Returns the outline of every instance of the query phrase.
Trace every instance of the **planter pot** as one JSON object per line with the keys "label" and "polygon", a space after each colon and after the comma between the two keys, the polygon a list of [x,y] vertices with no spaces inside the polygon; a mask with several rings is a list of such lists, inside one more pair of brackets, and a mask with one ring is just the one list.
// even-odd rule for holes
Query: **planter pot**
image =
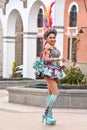
{"label": "planter pot", "polygon": [[[33,88],[25,88],[19,87],[21,88],[17,87],[7,87],[7,89],[9,93],[9,102],[11,103],[15,103],[29,105],[41,107],[45,107],[46,105],[47,93],[47,89]],[[54,105],[55,108],[74,108],[87,109],[87,89],[83,90],[77,89],[62,89],[58,90],[60,91],[59,95]]]}

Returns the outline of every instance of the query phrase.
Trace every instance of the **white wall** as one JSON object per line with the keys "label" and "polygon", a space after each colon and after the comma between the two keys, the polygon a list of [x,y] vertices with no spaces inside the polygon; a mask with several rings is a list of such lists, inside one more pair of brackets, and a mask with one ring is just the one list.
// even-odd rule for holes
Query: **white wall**
{"label": "white wall", "polygon": [[[50,3],[54,0],[28,0],[28,4],[27,8],[23,8],[23,4],[22,1],[18,0],[9,0],[9,2],[6,6],[6,15],[3,15],[2,12],[1,8],[0,10],[0,16],[3,28],[3,36],[6,37],[14,37],[15,39],[15,27],[17,14],[20,14],[23,24],[23,58],[24,72],[23,76],[27,78],[35,78],[34,70],[32,67],[32,65],[34,61],[36,58],[36,46],[37,28],[37,14],[40,6],[43,4],[47,6],[51,4]],[[9,39],[4,38],[3,41],[3,77],[7,77],[8,78],[11,73],[12,75],[12,64],[15,58],[15,40],[10,38]],[[54,12],[54,26],[62,26],[64,25],[63,20],[64,8],[65,0],[56,0],[55,8]],[[63,44],[63,36],[62,34],[58,34],[57,39],[57,47],[59,47],[61,52],[62,52]],[[64,31],[60,29],[58,29],[56,30],[60,31]]]}
{"label": "white wall", "polygon": [[57,44],[56,44],[59,49],[61,52],[61,58],[63,55],[63,43],[64,31],[64,27],[63,29],[64,25],[64,9],[66,0],[56,0],[56,2],[54,12],[54,25],[58,32],[57,38],[56,41],[57,39]]}

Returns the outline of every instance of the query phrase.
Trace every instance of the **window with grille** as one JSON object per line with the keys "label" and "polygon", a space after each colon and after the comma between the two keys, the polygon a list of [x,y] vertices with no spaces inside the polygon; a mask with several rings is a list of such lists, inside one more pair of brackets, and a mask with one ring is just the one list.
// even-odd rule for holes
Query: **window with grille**
{"label": "window with grille", "polygon": [[[77,59],[76,56],[76,43],[75,45],[76,38],[73,38],[72,41],[72,60]],[[70,37],[68,40],[68,53],[67,58],[69,61],[69,57],[70,47]]]}
{"label": "window with grille", "polygon": [[43,27],[43,11],[40,7],[38,14],[37,23],[37,27]]}
{"label": "window with grille", "polygon": [[69,26],[72,27],[76,27],[77,21],[77,9],[76,5],[73,5],[70,12],[70,22]]}

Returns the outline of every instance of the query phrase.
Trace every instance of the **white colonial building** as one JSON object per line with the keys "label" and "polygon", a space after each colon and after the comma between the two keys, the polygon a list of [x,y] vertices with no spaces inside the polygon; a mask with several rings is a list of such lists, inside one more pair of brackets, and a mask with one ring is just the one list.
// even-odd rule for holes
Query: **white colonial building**
{"label": "white colonial building", "polygon": [[[0,44],[0,72],[4,73],[3,74],[3,78],[9,78],[12,74],[12,66],[14,61],[15,61],[19,64],[23,64],[24,67],[23,72],[23,77],[26,78],[30,78],[34,79],[35,77],[34,70],[32,67],[34,61],[39,55],[40,50],[42,45],[44,28],[42,23],[44,12],[46,7],[51,4],[52,0],[0,0]],[[63,55],[63,33],[62,33],[64,30],[64,10],[65,0],[56,0],[56,3],[53,8],[53,12],[56,12],[52,14],[54,18],[53,25],[58,31],[57,40],[57,47],[59,47],[62,55],[61,56]]]}

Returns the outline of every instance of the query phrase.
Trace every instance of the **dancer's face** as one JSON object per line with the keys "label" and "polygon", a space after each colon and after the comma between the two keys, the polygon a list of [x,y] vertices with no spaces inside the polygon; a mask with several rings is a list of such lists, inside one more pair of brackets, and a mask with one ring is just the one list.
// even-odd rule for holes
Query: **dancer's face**
{"label": "dancer's face", "polygon": [[47,43],[51,44],[49,45],[54,45],[56,41],[56,37],[55,34],[51,33],[52,34],[49,34],[46,40],[47,40]]}

